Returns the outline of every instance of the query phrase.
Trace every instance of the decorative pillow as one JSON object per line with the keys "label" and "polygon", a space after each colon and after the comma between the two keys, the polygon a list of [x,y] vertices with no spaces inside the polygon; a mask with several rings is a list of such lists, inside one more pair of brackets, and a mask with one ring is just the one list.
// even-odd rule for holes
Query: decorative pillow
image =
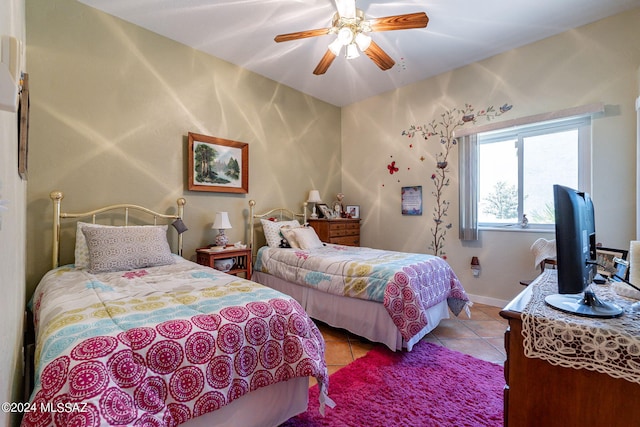
{"label": "decorative pillow", "polygon": [[[289,247],[299,249],[300,247],[296,239],[296,233],[293,231],[303,227],[299,226],[298,227],[286,225],[280,228],[280,232],[283,236],[285,241],[288,243]],[[281,244],[280,247],[284,247]]]}
{"label": "decorative pillow", "polygon": [[279,247],[281,238],[280,228],[286,225],[297,227],[301,225],[297,220],[285,221],[274,221],[263,219],[261,219],[263,230],[266,240],[268,247]]}
{"label": "decorative pillow", "polygon": [[140,268],[171,264],[176,263],[172,254],[166,237],[167,225],[163,226],[96,227],[83,227],[82,231],[85,236],[89,254],[89,271],[93,273],[119,271],[123,271]]}
{"label": "decorative pillow", "polygon": [[89,267],[89,253],[85,237],[82,231],[83,227],[94,227],[98,228],[111,227],[115,227],[113,226],[104,225],[89,223],[81,222],[77,222],[76,236],[75,249],[74,261],[76,268],[83,268],[85,269]]}
{"label": "decorative pillow", "polygon": [[291,229],[290,232],[294,234],[294,239],[299,249],[314,249],[323,247],[324,245],[319,238],[315,230],[311,227],[300,227]]}

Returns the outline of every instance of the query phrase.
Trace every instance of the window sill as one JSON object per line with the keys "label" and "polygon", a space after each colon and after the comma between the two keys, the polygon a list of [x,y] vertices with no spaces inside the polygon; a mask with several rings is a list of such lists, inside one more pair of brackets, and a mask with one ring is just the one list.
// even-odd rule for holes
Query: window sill
{"label": "window sill", "polygon": [[508,226],[497,226],[493,227],[489,226],[481,226],[477,229],[480,231],[489,231],[512,232],[537,233],[550,233],[555,234],[555,228],[538,228],[534,226],[530,226],[526,228],[523,228],[518,225],[510,225]]}

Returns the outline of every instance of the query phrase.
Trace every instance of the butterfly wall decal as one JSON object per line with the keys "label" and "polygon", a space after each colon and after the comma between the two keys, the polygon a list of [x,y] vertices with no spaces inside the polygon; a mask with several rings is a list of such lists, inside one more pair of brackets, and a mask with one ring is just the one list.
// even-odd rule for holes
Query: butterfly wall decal
{"label": "butterfly wall decal", "polygon": [[397,172],[399,171],[398,167],[395,166],[396,161],[392,161],[389,165],[387,165],[388,170],[391,175],[395,172]]}

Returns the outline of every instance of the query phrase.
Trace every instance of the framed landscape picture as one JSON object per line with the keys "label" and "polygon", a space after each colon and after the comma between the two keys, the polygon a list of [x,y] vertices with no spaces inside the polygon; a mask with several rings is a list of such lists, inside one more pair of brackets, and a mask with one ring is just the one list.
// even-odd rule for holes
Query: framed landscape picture
{"label": "framed landscape picture", "polygon": [[189,132],[188,137],[188,189],[196,191],[239,193],[248,193],[248,144]]}

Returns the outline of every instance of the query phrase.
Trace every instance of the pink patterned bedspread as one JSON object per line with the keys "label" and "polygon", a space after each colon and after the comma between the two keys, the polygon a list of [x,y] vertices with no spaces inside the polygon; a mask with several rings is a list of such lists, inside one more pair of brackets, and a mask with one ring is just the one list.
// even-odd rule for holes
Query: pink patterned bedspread
{"label": "pink patterned bedspread", "polygon": [[57,426],[104,426],[108,425],[177,426],[195,417],[218,409],[256,389],[295,377],[314,376],[327,394],[328,376],[324,355],[325,347],[321,334],[299,304],[290,297],[253,282],[227,275],[179,258],[176,264],[126,272],[92,274],[67,266],[50,271],[41,281],[32,299],[37,337],[36,360],[36,386],[22,423],[22,427]]}
{"label": "pink patterned bedspread", "polygon": [[255,270],[270,274],[286,281],[332,294],[381,302],[406,342],[422,330],[428,323],[426,312],[428,308],[446,300],[452,312],[457,316],[470,302],[462,285],[448,263],[442,258],[426,254],[406,253],[368,248],[327,244],[321,248],[308,250],[262,247],[256,256]]}

